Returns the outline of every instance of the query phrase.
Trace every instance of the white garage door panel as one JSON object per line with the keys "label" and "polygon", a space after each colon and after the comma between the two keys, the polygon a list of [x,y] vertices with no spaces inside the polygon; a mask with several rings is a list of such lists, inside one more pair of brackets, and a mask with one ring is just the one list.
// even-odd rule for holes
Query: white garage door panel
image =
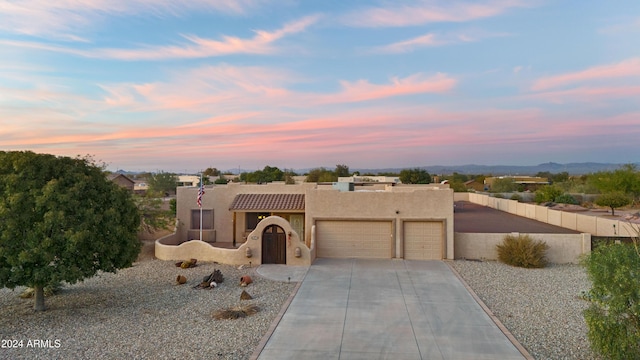
{"label": "white garage door panel", "polygon": [[316,222],[318,257],[339,258],[392,258],[392,241],[391,222],[387,221],[334,221],[325,220]]}
{"label": "white garage door panel", "polygon": [[439,260],[443,258],[443,223],[438,221],[428,222],[429,221],[419,222],[404,222],[404,258],[410,260],[429,260],[434,259]]}

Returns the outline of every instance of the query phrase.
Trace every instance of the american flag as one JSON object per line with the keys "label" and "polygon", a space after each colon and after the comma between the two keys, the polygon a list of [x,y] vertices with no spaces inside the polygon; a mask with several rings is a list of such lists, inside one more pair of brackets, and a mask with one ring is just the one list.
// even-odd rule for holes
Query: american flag
{"label": "american flag", "polygon": [[200,208],[202,205],[202,197],[205,193],[204,189],[204,185],[202,181],[200,181],[200,186],[197,197],[197,203]]}

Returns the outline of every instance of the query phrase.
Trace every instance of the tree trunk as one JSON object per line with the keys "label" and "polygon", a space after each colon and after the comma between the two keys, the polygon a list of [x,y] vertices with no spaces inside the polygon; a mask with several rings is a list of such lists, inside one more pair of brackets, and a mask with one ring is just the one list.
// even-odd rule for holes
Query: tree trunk
{"label": "tree trunk", "polygon": [[34,299],[35,301],[34,306],[34,310],[37,311],[44,311],[45,309],[45,299],[43,286],[39,285],[35,285],[34,288]]}
{"label": "tree trunk", "polygon": [[611,207],[612,212],[612,216],[615,216],[615,211],[614,207]]}

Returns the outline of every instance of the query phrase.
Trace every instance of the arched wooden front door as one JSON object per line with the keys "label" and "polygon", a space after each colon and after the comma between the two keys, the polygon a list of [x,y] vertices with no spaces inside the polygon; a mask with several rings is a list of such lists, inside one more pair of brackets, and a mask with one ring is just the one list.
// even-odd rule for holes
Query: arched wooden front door
{"label": "arched wooden front door", "polygon": [[283,229],[276,225],[271,225],[266,227],[262,234],[262,264],[286,264],[286,235]]}

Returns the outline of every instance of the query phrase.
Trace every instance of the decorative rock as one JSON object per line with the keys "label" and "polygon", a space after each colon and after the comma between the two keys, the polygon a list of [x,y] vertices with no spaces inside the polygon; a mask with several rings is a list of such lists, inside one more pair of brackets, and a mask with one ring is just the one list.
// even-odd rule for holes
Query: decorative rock
{"label": "decorative rock", "polygon": [[176,267],[180,267],[184,269],[194,267],[196,266],[197,260],[192,258],[192,259],[176,263],[175,262]]}
{"label": "decorative rock", "polygon": [[186,283],[187,280],[185,276],[181,275],[178,275],[176,279],[177,284],[181,284],[179,285]]}
{"label": "decorative rock", "polygon": [[250,300],[254,298],[244,290],[243,290],[240,296],[240,299],[243,300]]}

